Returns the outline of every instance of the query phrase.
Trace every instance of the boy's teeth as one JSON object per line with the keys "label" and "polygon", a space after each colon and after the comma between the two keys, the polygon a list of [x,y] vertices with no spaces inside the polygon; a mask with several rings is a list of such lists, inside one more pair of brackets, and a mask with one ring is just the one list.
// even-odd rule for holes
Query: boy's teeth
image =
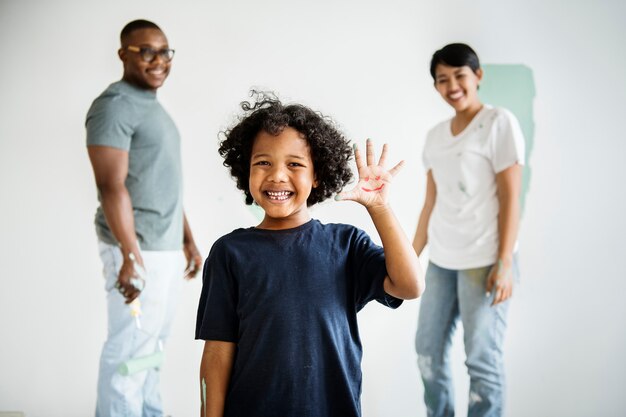
{"label": "boy's teeth", "polygon": [[280,199],[282,200],[288,198],[292,193],[289,191],[267,191],[268,196],[271,198],[276,199]]}

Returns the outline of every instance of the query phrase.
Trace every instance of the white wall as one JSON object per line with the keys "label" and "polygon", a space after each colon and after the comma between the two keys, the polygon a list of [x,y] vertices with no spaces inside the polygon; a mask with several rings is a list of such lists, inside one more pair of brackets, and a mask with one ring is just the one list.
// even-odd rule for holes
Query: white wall
{"label": "white wall", "polygon": [[[255,218],[243,204],[216,152],[217,132],[229,124],[251,85],[274,89],[286,100],[300,101],[335,117],[351,138],[362,141],[367,137],[391,143],[392,159],[406,158],[408,165],[394,184],[393,205],[406,232],[412,236],[425,191],[420,154],[426,129],[451,113],[433,90],[427,67],[432,51],[451,41],[464,41],[476,47],[484,63],[522,63],[533,69],[537,92],[535,104],[535,145],[530,163],[534,171],[521,232],[522,286],[516,290],[506,348],[509,416],[617,416],[626,413],[626,361],[624,245],[626,201],[624,189],[626,144],[622,126],[626,98],[624,1],[398,1],[243,1],[199,2],[121,1],[0,1],[0,411],[23,410],[28,417],[83,416],[93,414],[98,357],[106,326],[105,297],[92,221],[96,203],[95,189],[84,145],[84,116],[92,100],[111,82],[121,77],[121,66],[116,56],[118,30],[129,20],[146,17],[160,24],[177,50],[172,74],[159,95],[175,118],[183,136],[185,205],[201,250],[206,254],[215,239],[236,227],[254,224]],[[419,302],[407,302],[398,312],[371,305],[360,316],[364,349],[363,416],[425,416],[413,345]],[[186,284],[163,371],[165,411],[176,416],[195,416],[199,404],[196,377],[202,344],[192,339],[201,280]],[[314,215],[324,221],[350,222],[375,234],[365,211],[356,204],[328,202],[316,209]],[[453,353],[459,406],[466,407],[467,385],[459,333]]]}

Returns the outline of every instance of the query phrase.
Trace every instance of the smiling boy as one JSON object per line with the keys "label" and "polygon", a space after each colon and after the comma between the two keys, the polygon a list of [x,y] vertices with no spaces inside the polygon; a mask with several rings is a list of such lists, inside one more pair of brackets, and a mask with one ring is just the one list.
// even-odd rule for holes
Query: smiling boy
{"label": "smiling boy", "polygon": [[[352,177],[349,165],[353,147],[327,118],[300,104],[284,105],[272,96],[261,95],[254,105],[242,104],[246,116],[226,133],[219,150],[248,203],[257,203],[264,212],[264,219],[257,227],[237,229],[215,241],[204,267],[203,288],[198,310],[196,338],[205,340],[200,376],[203,417],[359,417],[361,413],[361,346],[356,315],[367,303],[374,300],[390,308],[397,308],[404,299],[418,298],[425,288],[417,257],[387,201],[390,185],[402,162],[390,169],[385,168],[386,145],[377,164],[372,143],[368,141],[365,163],[358,148],[354,150],[359,176],[358,184],[352,191],[339,193]],[[344,224],[324,224],[310,217],[309,207],[332,196],[338,199],[355,201],[366,208],[381,238],[382,247],[375,244],[365,232],[353,226]]]}

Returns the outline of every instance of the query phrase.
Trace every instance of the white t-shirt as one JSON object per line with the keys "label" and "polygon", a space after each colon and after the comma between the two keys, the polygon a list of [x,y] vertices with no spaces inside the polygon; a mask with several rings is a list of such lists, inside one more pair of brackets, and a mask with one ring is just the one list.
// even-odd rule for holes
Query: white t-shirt
{"label": "white t-shirt", "polygon": [[430,260],[441,267],[458,270],[487,266],[496,263],[499,242],[498,225],[499,203],[497,197],[496,174],[517,163],[524,165],[524,138],[517,119],[508,110],[484,105],[467,127],[455,137],[451,132],[451,119],[441,122],[429,131],[423,153],[425,171],[431,170],[436,187],[436,199],[429,223],[428,238]]}

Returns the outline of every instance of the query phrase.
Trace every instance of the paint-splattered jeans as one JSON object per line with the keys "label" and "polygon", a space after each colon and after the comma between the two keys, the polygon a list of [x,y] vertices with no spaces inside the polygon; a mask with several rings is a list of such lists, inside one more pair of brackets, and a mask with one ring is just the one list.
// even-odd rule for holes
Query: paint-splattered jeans
{"label": "paint-splattered jeans", "polygon": [[144,370],[128,376],[122,376],[117,370],[121,363],[130,359],[153,354],[158,350],[158,340],[164,341],[168,336],[179,294],[180,284],[183,280],[184,258],[181,251],[141,251],[147,275],[145,287],[139,298],[141,303],[140,330],[131,314],[130,309],[115,286],[122,261],[121,251],[118,247],[99,241],[99,250],[102,261],[107,294],[108,328],[107,339],[103,347],[100,362],[97,394],[96,417],[163,417],[159,386],[159,371],[155,369]]}
{"label": "paint-splattered jeans", "polygon": [[[449,349],[459,316],[463,325],[465,350],[467,358],[466,363],[470,377],[470,385],[468,417],[498,417],[503,414],[504,398],[504,372],[502,347],[506,325],[506,315],[510,300],[492,307],[493,293],[487,298],[485,286],[491,266],[467,270],[451,270],[440,267],[430,262],[426,275],[426,290],[422,296],[416,338],[416,349],[418,356],[418,363],[425,390],[424,395],[428,417],[454,417],[454,390],[449,361]],[[514,259],[513,271],[514,281],[518,283],[517,260]]]}

